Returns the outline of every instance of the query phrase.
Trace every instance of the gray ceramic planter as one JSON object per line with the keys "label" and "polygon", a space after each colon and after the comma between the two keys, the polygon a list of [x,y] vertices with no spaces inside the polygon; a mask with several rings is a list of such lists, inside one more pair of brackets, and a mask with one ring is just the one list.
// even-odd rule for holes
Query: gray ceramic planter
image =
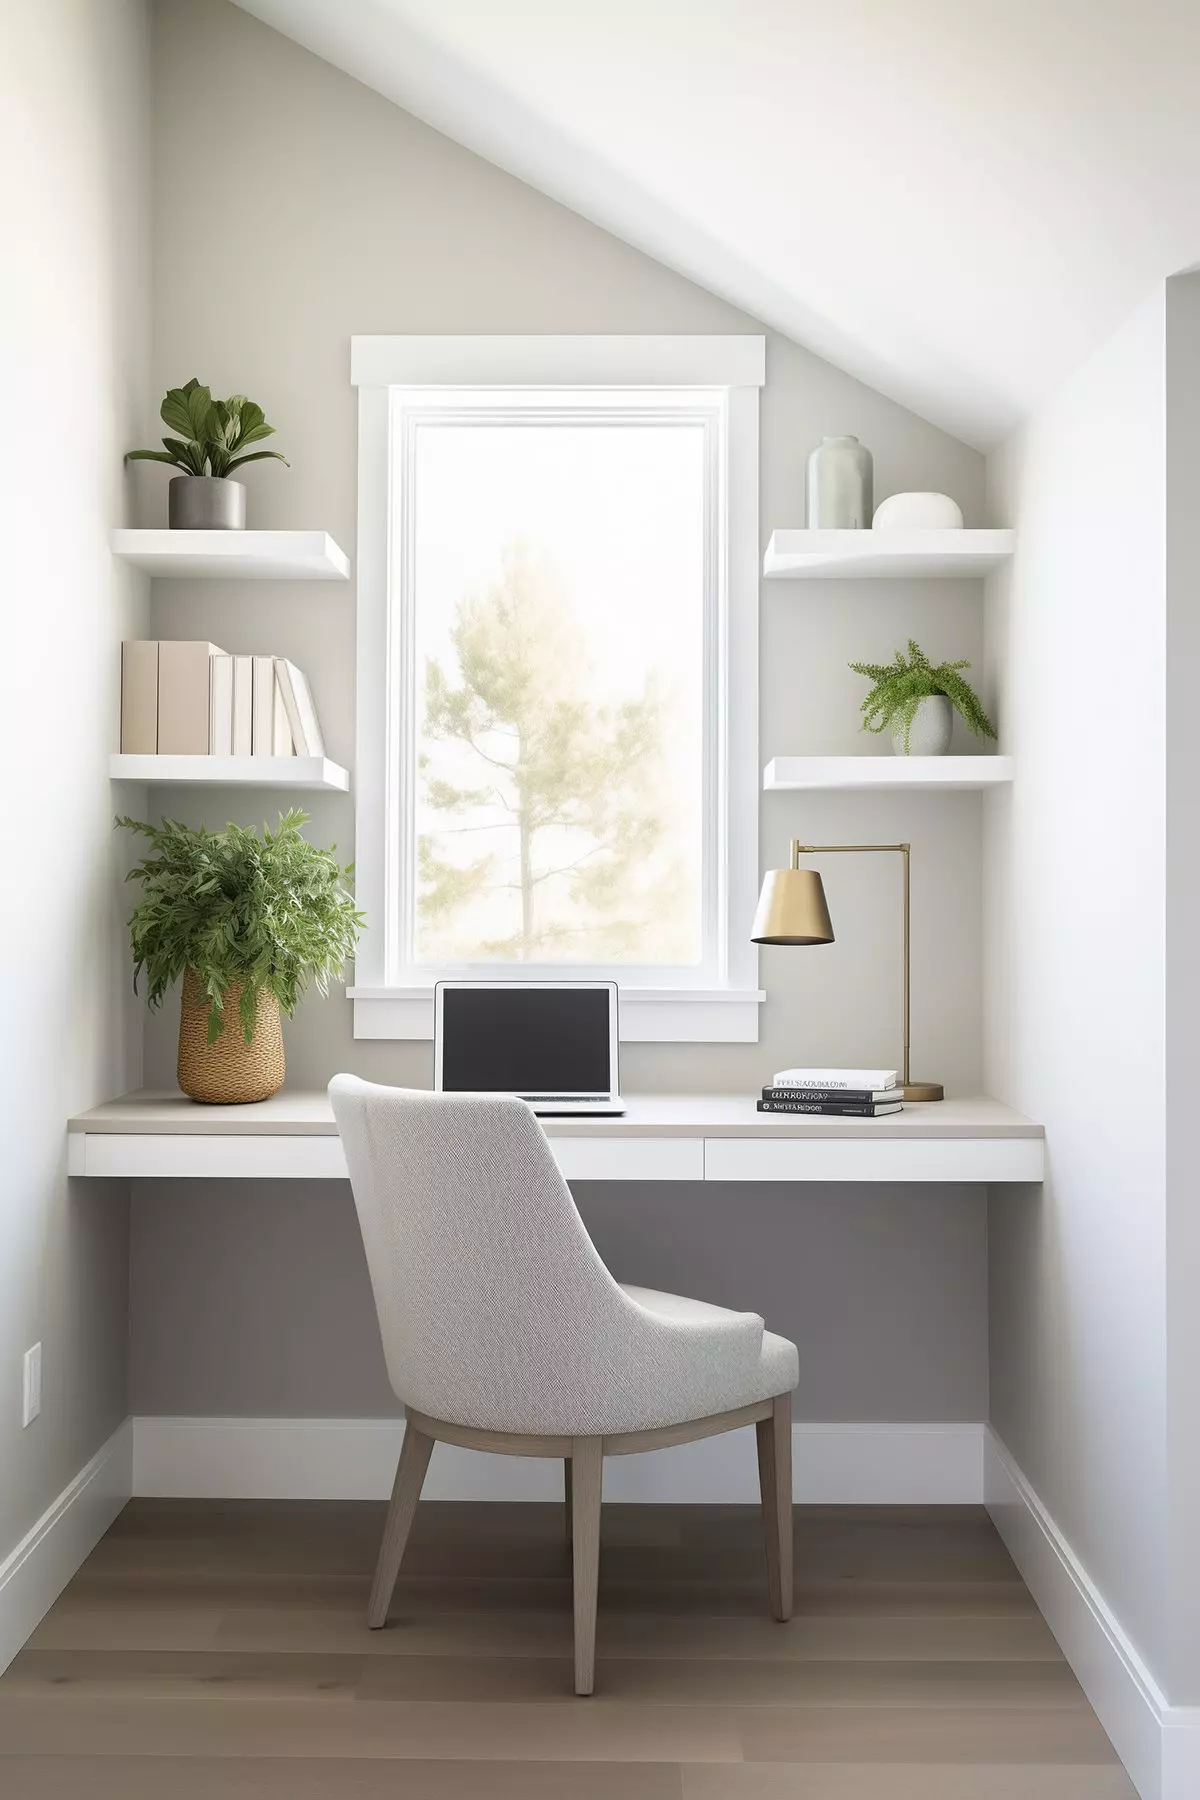
{"label": "gray ceramic planter", "polygon": [[246,491],[243,484],[234,480],[210,477],[178,476],[169,482],[169,528],[184,530],[241,530],[245,528],[246,514]]}
{"label": "gray ceramic planter", "polygon": [[939,756],[947,753],[950,746],[953,718],[951,701],[945,695],[923,697],[919,702],[908,733],[908,744],[906,750],[903,726],[897,726],[892,733],[893,752],[899,755]]}

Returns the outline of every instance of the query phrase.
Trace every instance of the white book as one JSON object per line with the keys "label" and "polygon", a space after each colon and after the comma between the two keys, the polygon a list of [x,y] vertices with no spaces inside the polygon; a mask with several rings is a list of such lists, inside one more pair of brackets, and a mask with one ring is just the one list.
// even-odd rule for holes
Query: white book
{"label": "white book", "polygon": [[275,685],[273,716],[273,747],[272,754],[279,757],[293,757],[296,752],[287,712],[279,685],[273,669],[272,675]]}
{"label": "white book", "polygon": [[233,663],[233,755],[248,756],[252,754],[253,730],[253,658],[248,655],[234,655]]}
{"label": "white book", "polygon": [[274,754],[275,733],[274,722],[275,688],[274,657],[255,655],[252,659],[252,754],[256,756],[270,756]]}
{"label": "white book", "polygon": [[893,1088],[897,1081],[897,1071],[877,1068],[792,1068],[776,1073],[773,1078],[773,1085],[779,1087],[869,1090],[875,1091]]}
{"label": "white book", "polygon": [[295,664],[284,658],[276,658],[275,662],[279,691],[283,699],[296,752],[300,756],[320,757],[325,755],[324,742],[312,697],[306,678]]}
{"label": "white book", "polygon": [[210,713],[209,754],[227,756],[233,754],[233,657],[227,653],[212,654],[210,661]]}

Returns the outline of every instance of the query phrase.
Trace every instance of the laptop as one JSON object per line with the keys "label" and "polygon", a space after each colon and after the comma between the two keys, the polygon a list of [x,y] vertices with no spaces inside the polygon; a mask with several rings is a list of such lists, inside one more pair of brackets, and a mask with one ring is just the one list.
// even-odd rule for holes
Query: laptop
{"label": "laptop", "polygon": [[620,1114],[625,1110],[618,1089],[618,991],[616,983],[597,981],[448,981],[435,985],[435,1089],[440,1092],[500,1093],[521,1096],[539,1115]]}

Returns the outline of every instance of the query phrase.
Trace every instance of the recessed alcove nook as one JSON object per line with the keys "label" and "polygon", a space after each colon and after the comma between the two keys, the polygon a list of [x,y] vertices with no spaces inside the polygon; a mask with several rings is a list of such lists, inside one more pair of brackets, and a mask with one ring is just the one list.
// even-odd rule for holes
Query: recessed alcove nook
{"label": "recessed alcove nook", "polygon": [[[189,186],[187,204],[163,201],[157,221],[155,380],[165,383],[181,357],[211,367],[237,352],[280,399],[278,428],[293,454],[286,485],[268,469],[253,486],[255,519],[270,528],[296,516],[321,517],[338,543],[354,546],[357,501],[348,339],[363,328],[431,325],[443,332],[747,333],[758,323],[472,156],[231,7],[174,6],[157,33],[158,78],[167,114],[200,72],[223,70],[230,97],[253,94],[235,193],[220,204],[221,228],[233,253],[255,264],[254,298],[193,293],[180,268],[185,242],[216,227],[212,193]],[[256,1183],[251,1211],[219,1201],[210,1184],[136,1184],[132,1375],[135,1413],[254,1412],[267,1402],[223,1392],[217,1369],[249,1361],[275,1328],[280,1361],[274,1410],[333,1416],[387,1406],[376,1373],[365,1390],[349,1314],[362,1315],[362,1258],[340,1189],[297,1186]],[[824,1305],[803,1326],[813,1370],[812,1417],[951,1424],[985,1417],[983,1187],[940,1195],[898,1191],[906,1262],[941,1270],[936,1307],[924,1283],[892,1282],[866,1224],[855,1230],[844,1208],[883,1220],[886,1201],[815,1186],[805,1199],[805,1255],[833,1289],[860,1295],[859,1318],[879,1321],[836,1376],[822,1345]],[[828,874],[842,924],[837,947],[810,958],[763,952],[758,1042],[624,1045],[622,1083],[631,1094],[753,1092],[773,1069],[797,1061],[893,1060],[897,1052],[897,898],[872,869],[844,867]],[[943,1075],[951,1096],[981,1092],[981,797],[975,793],[764,795],[758,830],[766,862],[800,829],[815,840],[912,837],[915,863],[914,1026],[922,1063]],[[982,583],[954,581],[838,583],[837,597],[797,605],[785,582],[763,584],[760,612],[760,737],[799,751],[857,753],[859,680],[844,668],[850,657],[888,655],[910,632],[943,655],[982,658]],[[954,493],[972,524],[984,519],[983,457],[770,332],[760,434],[760,515],[764,536],[802,500],[806,451],[833,418],[845,418],[874,451],[880,490],[929,486]],[[653,1265],[668,1287],[698,1272],[670,1266],[684,1216],[709,1285],[747,1297],[777,1254],[765,1220],[779,1218],[765,1189],[599,1186],[580,1188],[589,1223],[626,1269],[651,1255],[631,1231],[639,1203],[663,1221]],[[261,585],[242,623],[224,610],[211,630],[226,649],[257,648],[266,603],[276,644],[310,673],[331,757],[352,763],[355,635],[353,605],[280,606]],[[343,1066],[382,1080],[427,1085],[431,1067],[429,1042],[355,1040],[343,996],[310,997],[286,1033],[290,1084],[316,1088]],[[284,154],[313,217],[354,237],[385,215],[394,225],[369,258],[336,258],[316,287],[298,283],[269,213],[270,174]],[[209,1287],[207,1273],[250,1251],[244,1233],[292,1246],[252,1309]],[[340,1344],[314,1396],[296,1336],[316,1300],[324,1338]],[[311,795],[315,831],[349,848],[355,834],[353,796]],[[147,1084],[171,1080],[175,1021],[167,1012],[145,1026]],[[453,194],[473,279],[450,260],[433,193]],[[314,1296],[295,1250],[318,1219],[325,1298]],[[154,583],[154,629],[182,631],[172,585]],[[732,1207],[764,1224],[732,1258],[724,1224]],[[223,792],[223,811],[247,823],[260,816],[264,798]],[[225,1347],[215,1364],[200,1321],[219,1303]],[[169,804],[189,820],[203,818],[203,795],[176,789]],[[318,140],[293,109],[301,97],[325,122]],[[165,195],[179,151],[163,142]],[[287,409],[303,370],[304,408]]]}

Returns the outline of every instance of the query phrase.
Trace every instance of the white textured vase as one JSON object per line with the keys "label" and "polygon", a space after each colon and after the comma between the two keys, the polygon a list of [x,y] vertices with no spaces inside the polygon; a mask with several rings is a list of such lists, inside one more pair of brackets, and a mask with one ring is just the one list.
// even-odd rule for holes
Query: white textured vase
{"label": "white textured vase", "polygon": [[874,513],[873,528],[878,531],[903,530],[963,529],[964,523],[961,507],[948,495],[931,492],[907,492],[893,495],[883,500]]}
{"label": "white textured vase", "polygon": [[893,727],[892,736],[893,752],[899,755],[941,756],[947,753],[950,746],[953,717],[952,701],[942,695],[923,697],[919,702],[908,732],[908,743],[906,749],[903,725],[899,723]]}

